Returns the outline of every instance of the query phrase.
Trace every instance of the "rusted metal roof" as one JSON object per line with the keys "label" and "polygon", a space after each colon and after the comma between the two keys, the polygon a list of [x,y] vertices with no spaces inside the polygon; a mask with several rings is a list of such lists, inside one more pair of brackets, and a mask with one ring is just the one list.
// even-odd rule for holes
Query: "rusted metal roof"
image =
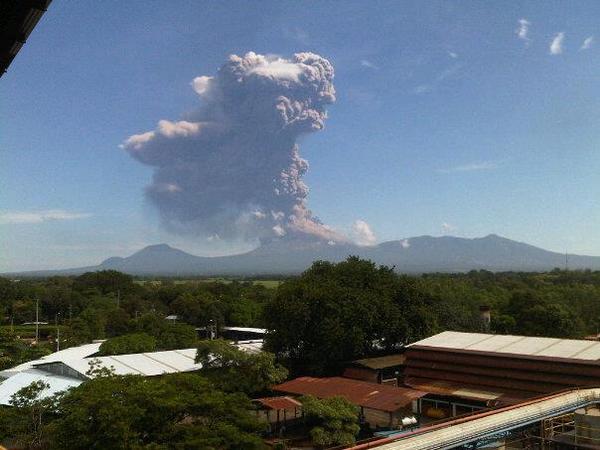
{"label": "rusted metal roof", "polygon": [[252,401],[259,403],[269,409],[274,410],[292,409],[303,406],[300,402],[290,397],[286,396],[280,397],[268,397],[255,399]]}
{"label": "rusted metal roof", "polygon": [[15,0],[11,1],[0,2],[0,77],[5,72],[48,7],[52,0]]}
{"label": "rusted metal roof", "polygon": [[392,355],[388,355],[379,357],[367,358],[357,360],[353,361],[354,364],[376,370],[381,369],[403,365],[406,358],[404,354],[396,354]]}
{"label": "rusted metal roof", "polygon": [[353,404],[364,407],[389,412],[394,412],[411,404],[415,400],[426,395],[428,393],[408,388],[401,388],[339,377],[318,378],[308,377],[300,377],[273,387],[275,391],[299,395],[310,395],[320,398],[330,398],[336,396],[344,397]]}

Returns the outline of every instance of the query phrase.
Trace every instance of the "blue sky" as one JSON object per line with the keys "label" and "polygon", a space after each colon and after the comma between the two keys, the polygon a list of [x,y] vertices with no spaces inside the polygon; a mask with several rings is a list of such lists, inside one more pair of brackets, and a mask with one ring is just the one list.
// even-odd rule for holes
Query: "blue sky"
{"label": "blue sky", "polygon": [[55,0],[7,72],[0,80],[0,253],[0,271],[92,265],[111,255],[125,256],[148,244],[166,242],[196,254],[220,254],[248,249],[252,244],[175,236],[163,230],[154,207],[144,200],[144,190],[153,171],[133,159],[118,146],[132,134],[154,129],[159,119],[179,120],[201,102],[189,84],[194,77],[213,74],[229,55],[250,52],[288,56],[308,50],[328,58],[335,67],[336,104],[331,105],[325,130],[302,138],[301,153],[311,164],[305,180],[310,187],[309,206],[324,223],[346,233],[357,219],[367,222],[380,241],[426,234],[476,237],[494,233],[557,251],[600,255],[600,150],[600,82],[600,2],[286,2],[115,1],[73,2]]}

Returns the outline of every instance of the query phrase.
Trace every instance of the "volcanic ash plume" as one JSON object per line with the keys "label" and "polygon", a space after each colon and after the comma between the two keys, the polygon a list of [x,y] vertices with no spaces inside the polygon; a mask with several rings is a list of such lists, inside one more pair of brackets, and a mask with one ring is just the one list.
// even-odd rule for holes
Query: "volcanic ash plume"
{"label": "volcanic ash plume", "polygon": [[122,145],[134,158],[155,168],[151,185],[147,186],[146,195],[158,207],[165,225],[173,232],[190,233],[225,239],[263,240],[286,235],[307,236],[336,241],[343,238],[313,216],[306,204],[308,188],[302,179],[308,168],[308,162],[300,156],[297,140],[300,135],[321,130],[327,117],[325,107],[335,101],[334,70],[329,61],[316,54],[300,53],[289,59],[261,55],[250,52],[242,57],[233,54],[214,77],[202,76],[193,79],[192,86],[203,102],[203,107],[189,119],[176,122],[161,120],[155,130],[131,136]]}

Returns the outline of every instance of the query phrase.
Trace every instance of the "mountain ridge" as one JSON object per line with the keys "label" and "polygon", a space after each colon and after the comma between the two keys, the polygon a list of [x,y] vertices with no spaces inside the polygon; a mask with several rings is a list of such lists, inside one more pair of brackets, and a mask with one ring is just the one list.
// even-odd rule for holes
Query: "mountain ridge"
{"label": "mountain ridge", "polygon": [[[226,256],[196,256],[165,244],[156,244],[145,247],[127,257],[109,257],[98,265],[70,269],[23,272],[17,272],[22,275],[41,276],[78,274],[88,271],[113,269],[135,275],[196,276],[236,276],[290,274],[297,274],[309,267],[314,260],[340,261],[352,254],[372,260],[376,263],[395,267],[396,271],[406,273],[447,272],[465,272],[471,270],[510,271],[545,271],[565,265],[565,255],[547,250],[522,242],[515,241],[495,234],[476,238],[465,238],[450,236],[437,237],[425,235],[405,239],[386,241],[374,246],[360,246],[349,243],[332,243],[317,240],[311,241],[280,239],[266,243],[246,253]],[[600,256],[568,255],[569,268],[600,270]]]}

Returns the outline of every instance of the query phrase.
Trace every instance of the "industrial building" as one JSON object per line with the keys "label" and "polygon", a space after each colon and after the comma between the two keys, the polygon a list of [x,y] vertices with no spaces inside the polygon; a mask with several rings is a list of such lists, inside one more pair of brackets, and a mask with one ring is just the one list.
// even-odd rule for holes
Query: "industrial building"
{"label": "industrial building", "polygon": [[527,399],[569,388],[598,386],[600,379],[600,342],[581,340],[452,332],[448,331],[411,344],[406,351],[405,384],[416,389],[442,395],[485,401],[487,406],[514,404]]}
{"label": "industrial building", "polygon": [[[96,369],[106,368],[118,375],[129,375],[156,376],[175,373],[196,371],[202,368],[200,364],[195,363],[196,348],[107,356],[95,356],[99,351],[101,342],[96,342],[66,349],[0,372],[0,405],[10,405],[10,399],[17,391],[33,382],[42,381],[49,386],[42,394],[42,398],[77,386],[94,376],[88,372],[93,364]],[[262,348],[262,341],[241,341],[235,344],[241,350],[249,352],[259,352]]]}

